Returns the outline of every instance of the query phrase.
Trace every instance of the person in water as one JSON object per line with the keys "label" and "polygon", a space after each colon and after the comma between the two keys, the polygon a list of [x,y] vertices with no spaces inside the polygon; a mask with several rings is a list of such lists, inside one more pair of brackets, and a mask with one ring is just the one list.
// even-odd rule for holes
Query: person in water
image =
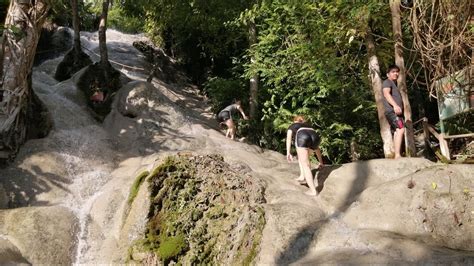
{"label": "person in water", "polygon": [[321,139],[319,135],[310,125],[306,123],[304,117],[298,114],[293,120],[293,124],[290,125],[287,132],[286,147],[287,152],[286,155],[288,161],[294,161],[290,151],[292,142],[294,141],[296,149],[300,171],[300,175],[296,180],[300,182],[306,182],[310,189],[305,194],[314,196],[318,195],[315,187],[311,170],[310,159],[310,155],[314,152],[319,162],[319,169],[323,167],[324,165],[321,152],[319,146]]}
{"label": "person in water", "polygon": [[233,120],[233,115],[238,112],[240,112],[243,118],[243,119],[248,120],[248,118],[244,112],[241,105],[241,101],[239,100],[235,100],[234,103],[228,106],[221,111],[219,113],[217,117],[219,122],[226,125],[227,126],[226,137],[233,139],[235,138],[236,128],[236,126]]}

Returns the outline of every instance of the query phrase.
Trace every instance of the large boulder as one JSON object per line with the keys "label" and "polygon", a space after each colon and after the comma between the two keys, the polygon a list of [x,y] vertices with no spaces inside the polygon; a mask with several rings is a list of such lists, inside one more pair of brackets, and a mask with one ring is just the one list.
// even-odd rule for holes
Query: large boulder
{"label": "large boulder", "polygon": [[474,171],[474,165],[433,165],[402,177],[372,186],[364,190],[350,207],[345,215],[343,220],[348,224],[360,230],[374,230],[393,233],[440,246],[456,249],[474,251],[474,203],[473,194],[474,181],[471,176]]}
{"label": "large boulder", "polygon": [[[123,86],[118,92],[111,107],[111,111],[104,121],[104,126],[115,140],[119,149],[136,152],[143,154],[150,154],[161,148],[166,141],[176,149],[182,148],[186,143],[188,136],[180,134],[178,128],[172,127],[170,125],[186,126],[188,119],[176,105],[170,100],[169,96],[164,94],[161,89],[156,87],[150,83],[139,81],[132,81]],[[166,134],[171,134],[173,138],[166,137]]]}
{"label": "large boulder", "polygon": [[339,166],[335,166],[330,168],[324,168],[318,175],[320,189],[322,189],[320,197],[328,206],[333,211],[340,211],[344,210],[356,200],[360,193],[369,187],[381,184],[407,176],[435,164],[430,161],[422,158],[404,158],[399,160],[385,159],[380,159],[350,163]]}
{"label": "large boulder", "polygon": [[[0,212],[0,233],[7,241],[0,242],[0,251],[8,256],[9,260],[15,263],[27,261],[32,264],[65,265],[72,264],[75,254],[76,233],[78,232],[78,224],[75,216],[68,208],[57,206],[50,207],[37,207],[21,208],[9,210],[4,210]],[[16,244],[13,247],[11,243]]]}

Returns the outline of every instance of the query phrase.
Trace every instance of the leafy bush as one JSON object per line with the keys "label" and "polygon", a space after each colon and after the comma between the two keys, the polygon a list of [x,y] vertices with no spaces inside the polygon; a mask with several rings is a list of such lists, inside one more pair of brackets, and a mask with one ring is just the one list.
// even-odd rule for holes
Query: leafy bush
{"label": "leafy bush", "polygon": [[245,100],[248,99],[248,85],[244,83],[243,79],[230,79],[215,77],[208,80],[204,85],[204,91],[211,100],[212,111],[217,114],[221,110],[232,103],[236,99],[242,99],[244,107],[245,110]]}
{"label": "leafy bush", "polygon": [[123,10],[119,7],[113,7],[108,14],[108,27],[127,33],[138,33],[143,31],[144,24],[144,20],[140,18],[136,17],[130,17],[125,14]]}

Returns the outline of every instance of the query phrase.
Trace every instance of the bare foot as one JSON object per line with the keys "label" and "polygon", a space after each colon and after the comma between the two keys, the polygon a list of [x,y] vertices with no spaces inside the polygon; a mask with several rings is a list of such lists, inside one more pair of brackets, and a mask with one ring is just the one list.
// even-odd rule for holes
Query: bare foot
{"label": "bare foot", "polygon": [[312,196],[316,196],[319,194],[315,191],[309,190],[304,193],[307,195]]}
{"label": "bare foot", "polygon": [[304,176],[300,176],[296,178],[293,179],[300,182],[305,180]]}
{"label": "bare foot", "polygon": [[297,182],[301,185],[306,185],[307,184],[306,180],[297,180]]}

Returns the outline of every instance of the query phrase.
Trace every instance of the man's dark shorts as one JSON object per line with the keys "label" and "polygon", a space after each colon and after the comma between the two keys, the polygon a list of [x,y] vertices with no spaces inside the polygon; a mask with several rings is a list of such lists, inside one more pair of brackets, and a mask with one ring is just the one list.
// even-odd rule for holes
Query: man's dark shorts
{"label": "man's dark shorts", "polygon": [[225,110],[224,110],[220,112],[217,117],[217,120],[222,123],[223,122],[224,122],[231,118],[230,112]]}
{"label": "man's dark shorts", "polygon": [[386,112],[385,115],[391,127],[392,132],[395,132],[396,129],[400,129],[404,128],[405,125],[403,116],[398,116],[393,112]]}

